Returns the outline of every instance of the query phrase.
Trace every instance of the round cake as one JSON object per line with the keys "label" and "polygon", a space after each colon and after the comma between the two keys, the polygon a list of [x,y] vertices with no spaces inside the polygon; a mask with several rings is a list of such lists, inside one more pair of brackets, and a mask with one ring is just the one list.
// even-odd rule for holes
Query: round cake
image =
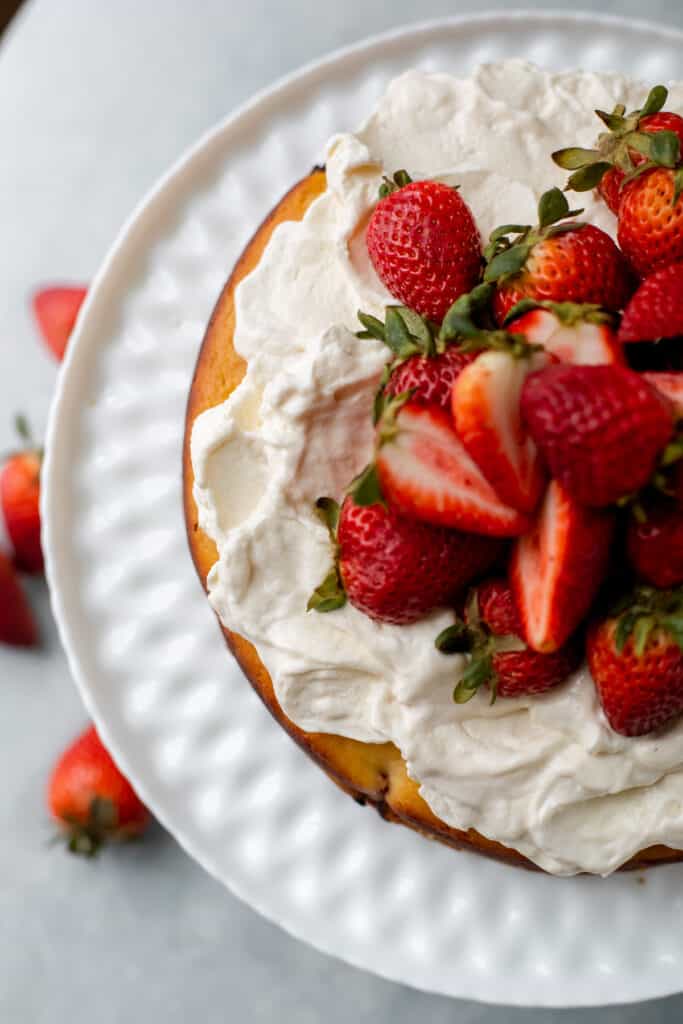
{"label": "round cake", "polygon": [[[370,411],[388,353],[380,339],[357,337],[359,309],[377,321],[396,300],[378,278],[367,250],[366,233],[382,181],[406,166],[412,178],[457,186],[485,239],[500,224],[534,224],[539,197],[568,176],[549,156],[571,143],[588,151],[595,139],[594,109],[637,108],[647,90],[617,75],[549,74],[517,61],[481,67],[468,78],[408,72],[394,82],[359,132],[335,137],[327,148],[325,168],[316,168],[286,194],[249,242],[218,300],[201,348],[188,404],[184,456],[185,515],[192,555],[230,648],[256,691],[282,726],[340,786],[361,803],[373,804],[385,818],[408,825],[429,837],[555,874],[598,873],[680,859],[683,842],[683,728],[678,722],[645,736],[623,736],[610,729],[585,663],[547,693],[491,700],[483,691],[462,705],[451,698],[463,655],[447,656],[434,646],[434,638],[453,625],[453,609],[439,607],[410,625],[376,621],[349,602],[326,615],[308,609],[308,600],[330,567],[331,545],[314,505],[323,494],[341,499],[349,483],[372,458],[374,433]],[[615,237],[617,220],[596,193],[580,196],[584,220]],[[668,105],[683,108],[683,89],[674,87]]]}

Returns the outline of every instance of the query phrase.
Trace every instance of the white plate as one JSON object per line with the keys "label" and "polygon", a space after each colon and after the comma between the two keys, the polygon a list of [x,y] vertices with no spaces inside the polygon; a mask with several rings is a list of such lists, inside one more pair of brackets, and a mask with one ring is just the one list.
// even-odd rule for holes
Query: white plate
{"label": "white plate", "polygon": [[337,790],[272,721],[229,657],[189,561],[180,502],[180,464],[185,402],[198,345],[219,289],[247,239],[277,198],[318,159],[329,134],[358,125],[390,79],[409,66],[463,72],[480,62],[518,55],[552,68],[617,69],[653,83],[680,75],[681,33],[649,25],[587,16],[497,13],[413,27],[343,51],[294,75],[259,97],[204,138],[166,177],[131,217],[96,279],[73,338],[51,420],[45,476],[44,514],[49,577],[55,610],[77,684],[109,747],[161,820],[204,867],[266,916],[320,949],[389,978],[432,991],[495,1002],[560,1006],[624,1002],[678,992],[683,974],[683,865],[657,869],[642,880],[631,873],[610,879],[555,880],[449,850],[381,820]]}

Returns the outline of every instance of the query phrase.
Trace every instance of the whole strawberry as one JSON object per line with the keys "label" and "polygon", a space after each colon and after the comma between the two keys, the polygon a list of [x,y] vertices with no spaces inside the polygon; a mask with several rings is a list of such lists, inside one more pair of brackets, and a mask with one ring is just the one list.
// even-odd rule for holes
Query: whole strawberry
{"label": "whole strawberry", "polygon": [[[433,403],[449,409],[452,386],[460,372],[476,358],[478,353],[462,349],[456,332],[451,333],[443,326],[437,330],[434,324],[406,307],[390,306],[385,309],[385,322],[359,311],[358,317],[364,329],[356,334],[360,339],[371,338],[384,341],[394,358],[386,366],[375,402],[375,423],[381,414],[386,399],[410,392],[415,400],[425,403]],[[489,302],[492,289],[487,286],[480,286],[459,301],[468,316]]]}
{"label": "whole strawberry", "polygon": [[683,261],[683,165],[675,168],[655,167],[635,178],[624,187],[618,220],[618,240],[625,257],[638,275],[645,277],[671,265]]}
{"label": "whole strawberry", "polygon": [[482,685],[487,685],[491,692],[492,702],[498,697],[517,697],[541,694],[562,682],[579,666],[580,650],[577,644],[570,643],[554,653],[542,654],[527,647],[511,589],[506,579],[490,579],[473,589],[466,604],[464,622],[456,621],[455,625],[444,630],[436,639],[436,647],[444,653],[464,652],[470,655],[468,665],[454,691],[454,699],[458,704],[470,700]]}
{"label": "whole strawberry", "polygon": [[308,609],[327,613],[343,606],[347,599],[357,608],[373,619],[396,624],[407,624],[424,617],[436,608],[448,605],[467,584],[491,566],[502,551],[501,545],[490,538],[472,536],[406,519],[373,499],[367,488],[371,482],[367,475],[357,484],[361,489],[360,499],[367,504],[359,505],[351,494],[346,497],[340,511],[333,499],[320,499],[317,508],[329,529],[336,551],[334,568],[309,601]]}
{"label": "whole strawberry", "polygon": [[[618,214],[623,194],[623,186],[626,178],[649,161],[656,162],[658,156],[667,156],[677,142],[683,148],[683,116],[662,109],[668,97],[668,92],[664,86],[658,85],[651,90],[642,108],[628,114],[621,103],[610,113],[597,109],[596,114],[608,129],[599,136],[595,150],[571,147],[557,151],[551,155],[557,165],[572,172],[567,183],[567,189],[582,192],[597,188],[612,212]],[[656,140],[657,134],[665,137]]]}
{"label": "whole strawberry", "polygon": [[129,782],[122,774],[101,742],[95,728],[91,726],[65,751],[56,764],[49,783],[48,794],[49,810],[67,837],[69,849],[74,853],[93,856],[105,841],[130,839],[140,835],[148,825],[149,813],[136,794]]}
{"label": "whole strawberry", "polygon": [[637,373],[619,365],[591,366],[554,365],[527,377],[521,397],[522,416],[551,473],[576,500],[586,505],[599,507],[615,503],[643,487],[653,475],[660,455],[673,434],[673,416],[668,402]]}
{"label": "whole strawberry", "polygon": [[481,270],[481,241],[472,213],[456,189],[442,183],[426,180],[414,182],[402,171],[396,174],[393,181],[386,180],[380,192],[381,197],[370,219],[367,230],[367,245],[370,258],[379,277],[391,293],[409,308],[433,321],[441,322],[448,309],[459,296],[470,291],[478,281]]}
{"label": "whole strawberry", "polygon": [[634,294],[625,308],[618,336],[621,343],[634,343],[652,341],[683,336],[683,262],[664,267],[647,277]]}
{"label": "whole strawberry", "polygon": [[0,551],[0,643],[15,646],[34,646],[38,640],[37,628],[29,605],[16,573],[15,568],[5,554]]}
{"label": "whole strawberry", "polygon": [[501,325],[513,307],[524,298],[597,305],[611,311],[622,310],[633,288],[630,275],[623,257],[610,237],[596,226],[566,219],[579,215],[582,211],[570,211],[565,195],[555,187],[544,194],[539,201],[539,223],[536,227],[506,225],[493,232],[485,254],[488,263],[484,280],[498,283],[493,305],[496,318]]}
{"label": "whole strawberry", "polygon": [[683,592],[676,590],[659,591],[646,587],[641,587],[618,605],[608,617],[593,623],[587,638],[587,659],[604,712],[612,729],[625,736],[640,736],[660,729],[683,712]]}
{"label": "whole strawberry", "polygon": [[86,287],[59,285],[40,289],[34,295],[32,301],[34,314],[44,340],[58,361],[62,360],[79,311],[86,295]]}
{"label": "whole strawberry", "polygon": [[15,562],[20,569],[32,573],[42,573],[44,565],[41,543],[40,504],[40,482],[42,462],[42,452],[32,443],[25,419],[18,417],[17,424],[22,440],[27,447],[9,457],[0,471],[0,503],[7,531],[14,550]]}
{"label": "whole strawberry", "polygon": [[671,588],[683,584],[683,510],[676,500],[662,498],[647,504],[638,515],[632,514],[629,523],[627,537],[628,558],[640,579],[659,588]]}

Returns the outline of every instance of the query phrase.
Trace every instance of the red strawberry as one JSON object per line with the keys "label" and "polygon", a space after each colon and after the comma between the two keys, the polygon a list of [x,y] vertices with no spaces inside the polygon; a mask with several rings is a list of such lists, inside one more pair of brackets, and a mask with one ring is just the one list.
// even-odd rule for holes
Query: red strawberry
{"label": "red strawberry", "polygon": [[112,840],[126,840],[140,835],[148,825],[149,813],[100,741],[95,729],[92,725],[65,751],[54,768],[48,788],[48,804],[51,814],[67,835],[70,851],[92,857],[104,842]]}
{"label": "red strawberry", "polygon": [[34,646],[38,639],[37,630],[33,616],[12,564],[4,554],[0,551],[0,643],[16,646]]}
{"label": "red strawberry", "polygon": [[[16,563],[19,568],[32,573],[42,573],[44,563],[41,545],[40,498],[40,482],[42,454],[33,447],[28,450],[14,454],[6,462],[0,473],[0,501],[9,537],[13,545]],[[23,439],[30,443],[30,436],[24,420],[20,416],[17,421]]]}
{"label": "red strawberry", "polygon": [[[340,509],[331,499],[319,499],[318,508],[324,516],[337,550],[337,564],[309,602],[309,609],[326,612],[342,606],[347,598],[353,605],[373,619],[396,624],[407,624],[424,617],[436,608],[449,605],[468,583],[490,567],[502,551],[502,542],[481,536],[471,535],[406,519],[380,503],[360,505],[349,494]],[[363,500],[370,500],[366,489]]]}
{"label": "red strawberry", "polygon": [[38,290],[34,295],[32,301],[34,314],[44,339],[48,346],[59,361],[63,359],[68,340],[75,324],[77,315],[86,295],[86,288],[73,286],[55,286]]}
{"label": "red strawberry", "polygon": [[619,212],[618,227],[618,240],[624,255],[632,267],[642,278],[683,260],[683,167],[676,170],[663,167],[657,167],[644,173],[630,182],[625,186]]}
{"label": "red strawberry", "polygon": [[437,638],[435,646],[444,653],[466,652],[470,654],[469,663],[454,692],[456,702],[463,703],[470,699],[482,685],[487,684],[492,691],[492,703],[498,697],[516,697],[540,694],[564,681],[580,663],[580,650],[575,643],[565,645],[561,650],[548,654],[539,653],[529,648],[522,638],[522,628],[512,592],[506,579],[493,579],[480,584],[471,593],[466,606],[464,623],[457,620],[455,625],[446,629]]}
{"label": "red strawberry", "polygon": [[683,418],[683,372],[646,372],[641,375],[650,385],[667,398],[677,419]]}
{"label": "red strawberry", "polygon": [[[618,214],[626,176],[649,160],[657,162],[658,158],[667,157],[670,147],[683,146],[683,119],[679,114],[661,110],[669,94],[664,86],[656,86],[650,92],[643,107],[628,114],[620,103],[611,113],[599,110],[595,112],[608,129],[599,136],[596,149],[590,150],[572,146],[552,154],[555,164],[573,172],[567,182],[567,190],[586,191],[596,187],[613,213]],[[663,140],[656,140],[651,137],[663,133],[669,133]]]}
{"label": "red strawberry", "polygon": [[558,651],[577,628],[588,611],[607,572],[613,528],[612,513],[587,508],[577,503],[556,481],[551,481],[533,529],[515,543],[510,563],[509,576],[525,639],[532,649],[544,653]]}
{"label": "red strawberry", "polygon": [[[662,112],[642,118],[639,123],[638,130],[650,135],[666,132],[673,132],[678,138],[680,147],[683,151],[683,118],[678,114],[670,112]],[[598,190],[612,212],[618,215],[623,193],[623,186],[626,175],[625,171],[615,166],[607,171],[598,186]],[[629,146],[628,151],[629,158],[634,168],[642,166],[648,157]]]}
{"label": "red strawberry", "polygon": [[659,456],[673,434],[673,418],[667,402],[638,373],[621,366],[574,366],[559,364],[530,375],[525,382],[521,400],[522,416],[551,473],[576,500],[584,504],[598,507],[613,503],[643,487],[653,475]]}
{"label": "red strawberry", "polygon": [[680,590],[661,591],[641,586],[630,599],[621,603],[609,617],[593,624],[587,638],[587,652],[588,662],[604,712],[612,729],[625,736],[639,736],[658,730],[683,712],[683,596]]}
{"label": "red strawberry", "polygon": [[426,406],[413,402],[403,405],[399,399],[389,404],[378,426],[378,446],[376,466],[382,493],[393,507],[402,514],[438,525],[448,526],[470,533],[479,533],[494,536],[513,536],[523,533],[529,525],[529,518],[503,503],[468,454],[454,429],[450,415],[438,406]]}
{"label": "red strawberry", "polygon": [[[505,349],[485,351],[478,359],[459,374],[452,391],[452,411],[457,433],[465,448],[500,498],[507,504],[524,512],[531,512],[539,502],[545,483],[545,477],[535,445],[522,423],[520,415],[520,396],[525,379],[529,373],[546,365],[548,356],[529,347],[520,335],[506,335],[500,331]],[[492,333],[489,338],[496,338],[500,335]]]}
{"label": "red strawberry", "polygon": [[529,343],[543,346],[552,355],[561,362],[580,365],[623,364],[624,360],[622,350],[610,325],[612,318],[594,305],[546,302],[537,304],[530,300],[528,312],[524,312],[526,304],[521,302],[518,317],[512,309],[513,322],[506,321],[508,329],[523,335]]}
{"label": "red strawberry", "polygon": [[477,357],[477,353],[463,351],[455,346],[450,346],[444,353],[431,356],[415,355],[395,367],[390,375],[384,391],[387,396],[396,396],[411,390],[414,400],[426,404],[435,404],[447,409],[450,408],[453,385],[463,369],[473,362]]}
{"label": "red strawberry", "polygon": [[623,343],[654,341],[664,338],[672,338],[683,335],[683,262],[664,267],[650,276],[642,283],[629,302],[624,312],[619,333],[619,340]]}
{"label": "red strawberry", "polygon": [[674,501],[662,499],[647,506],[644,518],[632,515],[629,522],[627,543],[629,560],[640,578],[657,587],[666,589],[683,584],[683,509]]}
{"label": "red strawberry", "polygon": [[621,310],[631,293],[631,281],[626,263],[613,241],[605,232],[592,225],[566,219],[583,211],[570,211],[565,195],[555,188],[544,194],[539,203],[539,225],[535,227],[515,225],[507,225],[494,231],[485,253],[488,263],[484,280],[498,282],[493,304],[497,321],[502,324],[513,307],[524,298],[597,305],[611,311]]}
{"label": "red strawberry", "polygon": [[481,266],[481,241],[473,216],[457,190],[444,184],[428,180],[412,182],[405,172],[397,172],[393,182],[385,180],[380,200],[372,215],[367,228],[367,245],[370,258],[378,275],[389,291],[408,307],[433,321],[440,322],[448,309],[459,296],[470,291],[479,279]]}

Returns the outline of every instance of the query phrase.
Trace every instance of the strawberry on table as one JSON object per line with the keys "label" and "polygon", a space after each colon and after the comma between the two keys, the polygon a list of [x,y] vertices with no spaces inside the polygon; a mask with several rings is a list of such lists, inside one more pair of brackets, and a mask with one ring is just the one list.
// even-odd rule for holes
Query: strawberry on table
{"label": "strawberry on table", "polygon": [[[567,183],[567,189],[581,192],[597,188],[611,211],[618,215],[625,178],[649,161],[654,161],[678,142],[683,149],[683,117],[676,113],[662,110],[668,98],[668,90],[660,84],[651,90],[642,108],[627,114],[623,104],[617,105],[611,113],[597,110],[596,114],[607,128],[598,138],[595,150],[571,146],[552,153],[554,162],[564,169],[572,171]],[[663,134],[664,138],[657,139],[653,137]]]}
{"label": "strawberry on table", "polygon": [[94,726],[90,726],[75,741],[58,760],[51,777],[48,790],[48,804],[50,812],[66,835],[71,852],[93,857],[104,842],[121,841],[137,837],[146,829],[150,818],[149,812],[136,794],[128,780],[124,777],[103,745]]}
{"label": "strawberry on table", "polygon": [[382,493],[392,508],[406,516],[471,533],[502,537],[517,536],[529,527],[529,517],[503,502],[486,479],[466,450],[455,430],[450,415],[437,405],[423,405],[402,395],[388,402],[377,427],[376,471]]}
{"label": "strawberry on table", "polygon": [[38,633],[33,615],[16,573],[14,566],[4,553],[0,552],[0,643],[16,646],[34,646],[38,640]]}
{"label": "strawberry on table", "polygon": [[683,584],[683,509],[677,501],[662,496],[656,501],[648,503],[639,515],[632,514],[628,525],[627,546],[629,561],[641,579],[657,587],[666,589]]}
{"label": "strawberry on table", "polygon": [[595,305],[566,302],[539,301],[529,299],[520,301],[509,313],[505,323],[507,329],[524,336],[529,343],[543,346],[547,352],[561,362],[582,365],[623,364],[624,358],[621,346],[613,329],[614,317]]}
{"label": "strawberry on table", "polygon": [[609,311],[622,310],[632,290],[632,282],[625,260],[611,238],[598,227],[571,219],[584,211],[571,210],[564,194],[555,187],[545,193],[539,201],[539,225],[504,225],[493,232],[485,252],[487,263],[484,281],[497,283],[493,305],[497,321],[502,324],[514,306],[524,298],[552,301],[595,304]]}
{"label": "strawberry on table", "polygon": [[34,314],[44,340],[59,362],[63,359],[68,341],[76,321],[78,313],[86,295],[86,288],[81,286],[71,286],[60,285],[40,289],[33,294],[32,303]]}
{"label": "strawberry on table", "polygon": [[370,219],[367,230],[367,245],[370,258],[378,275],[391,294],[411,309],[433,321],[440,322],[448,309],[459,296],[470,291],[479,280],[481,269],[481,240],[471,211],[456,189],[443,183],[427,180],[413,182],[405,171],[398,171],[392,180],[386,179],[380,191],[380,199]]}
{"label": "strawberry on table", "polygon": [[532,649],[544,653],[560,650],[586,615],[607,573],[614,523],[613,513],[585,507],[574,500],[556,480],[549,485],[534,527],[514,543],[509,570],[510,583],[519,615],[524,638]]}
{"label": "strawberry on table", "polygon": [[522,416],[551,473],[576,500],[590,506],[604,506],[617,502],[643,487],[652,477],[660,455],[673,435],[673,417],[668,402],[638,374],[622,366],[579,366],[556,364],[526,378],[521,400]]}
{"label": "strawberry on table", "polygon": [[329,613],[348,601],[375,620],[405,625],[424,617],[436,608],[448,605],[468,583],[488,569],[501,553],[503,544],[491,538],[471,535],[406,519],[382,504],[378,493],[373,503],[366,476],[362,505],[356,504],[352,493],[346,497],[340,510],[336,502],[328,498],[318,499],[317,510],[329,529],[336,553],[334,568],[309,600],[309,609]]}
{"label": "strawberry on table", "polygon": [[27,424],[23,417],[17,417],[17,428],[23,443],[28,447],[9,456],[0,472],[0,503],[8,534],[13,547],[16,565],[23,570],[32,573],[42,573],[44,565],[41,543],[40,504],[40,480],[42,464],[42,452],[33,444]]}
{"label": "strawberry on table", "polygon": [[549,654],[538,653],[527,646],[523,639],[523,631],[512,592],[507,580],[495,578],[484,582],[473,589],[466,603],[464,621],[460,620],[440,633],[436,640],[436,647],[444,653],[469,653],[468,665],[454,690],[454,700],[460,704],[471,699],[482,685],[487,685],[491,691],[492,703],[498,697],[516,697],[541,694],[564,681],[579,666],[580,650],[576,643],[569,643],[559,650]]}
{"label": "strawberry on table", "polygon": [[664,267],[647,277],[639,287],[625,308],[618,335],[620,343],[646,342],[683,336],[683,262]]}
{"label": "strawberry on table", "polygon": [[657,590],[647,587],[638,587],[633,594],[622,600],[608,617],[594,623],[588,632],[587,643],[588,662],[604,712],[612,729],[625,736],[641,736],[659,729],[683,713],[683,594],[681,590]]}
{"label": "strawberry on table", "polygon": [[625,185],[618,218],[618,240],[624,255],[637,274],[644,278],[683,259],[683,166],[678,160],[672,167],[654,167]]}

